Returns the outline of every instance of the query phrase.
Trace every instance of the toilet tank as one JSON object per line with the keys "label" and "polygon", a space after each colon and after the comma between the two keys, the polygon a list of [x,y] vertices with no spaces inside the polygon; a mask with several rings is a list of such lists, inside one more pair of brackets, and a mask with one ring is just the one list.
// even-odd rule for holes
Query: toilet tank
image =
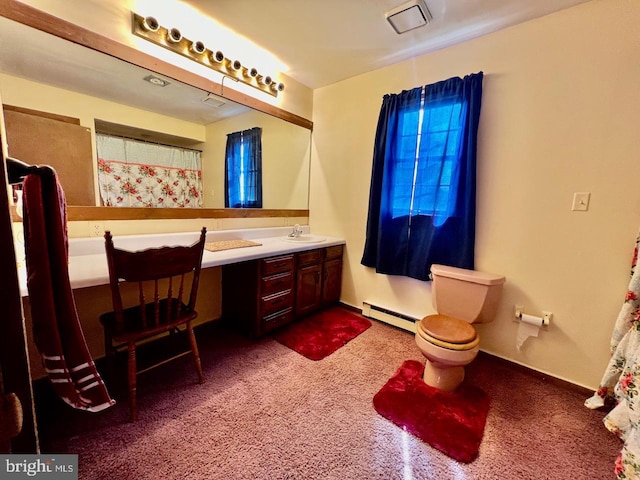
{"label": "toilet tank", "polygon": [[491,322],[495,317],[501,296],[505,277],[500,275],[435,264],[431,266],[432,280],[432,301],[437,313],[473,323],[482,323]]}

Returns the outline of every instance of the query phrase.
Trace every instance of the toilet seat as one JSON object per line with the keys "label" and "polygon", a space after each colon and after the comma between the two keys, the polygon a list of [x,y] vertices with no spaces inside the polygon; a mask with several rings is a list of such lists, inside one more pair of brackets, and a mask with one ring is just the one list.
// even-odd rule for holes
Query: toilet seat
{"label": "toilet seat", "polygon": [[423,318],[417,326],[417,333],[425,340],[435,345],[452,350],[469,350],[475,348],[479,343],[480,339],[475,330],[469,323],[459,319],[443,315],[435,314]]}

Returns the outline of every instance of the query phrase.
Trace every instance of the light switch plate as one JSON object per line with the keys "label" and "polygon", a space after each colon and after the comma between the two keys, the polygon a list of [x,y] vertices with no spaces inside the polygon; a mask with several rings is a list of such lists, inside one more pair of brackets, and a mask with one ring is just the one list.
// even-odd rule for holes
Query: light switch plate
{"label": "light switch plate", "polygon": [[590,199],[590,192],[575,192],[573,198],[572,207],[572,211],[587,211],[589,207]]}

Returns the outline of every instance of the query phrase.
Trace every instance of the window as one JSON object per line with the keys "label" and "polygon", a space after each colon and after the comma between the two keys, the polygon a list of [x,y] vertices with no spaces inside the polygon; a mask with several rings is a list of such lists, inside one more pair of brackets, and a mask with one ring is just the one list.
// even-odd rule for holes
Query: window
{"label": "window", "polygon": [[431,264],[437,263],[471,269],[474,265],[475,213],[476,139],[480,113],[483,73],[479,72],[462,78],[454,78],[395,94],[385,95],[380,112],[374,148],[366,238],[362,264],[376,268],[376,272],[394,275],[403,275],[424,280],[428,280]]}
{"label": "window", "polygon": [[225,207],[238,208],[262,208],[262,161],[261,128],[255,127],[248,130],[228,134],[227,139],[225,165]]}
{"label": "window", "polygon": [[97,133],[96,138],[98,157],[98,180],[100,193],[103,204],[107,206],[138,207],[192,207],[202,207],[202,187],[200,151],[146,142],[107,134]]}
{"label": "window", "polygon": [[430,105],[425,105],[423,94],[419,110],[411,109],[400,112],[400,125],[391,186],[392,206],[392,217],[406,215],[428,215],[434,217],[434,225],[441,225],[455,211],[457,188],[459,179],[461,142],[466,109],[461,102],[454,101],[440,101]]}

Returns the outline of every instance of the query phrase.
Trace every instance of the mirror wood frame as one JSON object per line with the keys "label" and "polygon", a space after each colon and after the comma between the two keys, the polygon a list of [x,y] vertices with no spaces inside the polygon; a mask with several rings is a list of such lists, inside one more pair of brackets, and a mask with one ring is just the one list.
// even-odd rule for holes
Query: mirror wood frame
{"label": "mirror wood frame", "polygon": [[[218,83],[98,34],[15,0],[0,0],[0,16],[17,22],[74,43],[171,78],[175,80],[206,91],[313,131],[313,122],[304,118],[227,87],[223,89],[222,85]],[[67,206],[68,221],[99,220],[187,219],[194,218],[257,218],[280,217],[304,217],[309,215],[308,209],[293,210],[288,209],[166,209]],[[12,207],[12,221],[22,221],[15,213],[16,208]]]}

